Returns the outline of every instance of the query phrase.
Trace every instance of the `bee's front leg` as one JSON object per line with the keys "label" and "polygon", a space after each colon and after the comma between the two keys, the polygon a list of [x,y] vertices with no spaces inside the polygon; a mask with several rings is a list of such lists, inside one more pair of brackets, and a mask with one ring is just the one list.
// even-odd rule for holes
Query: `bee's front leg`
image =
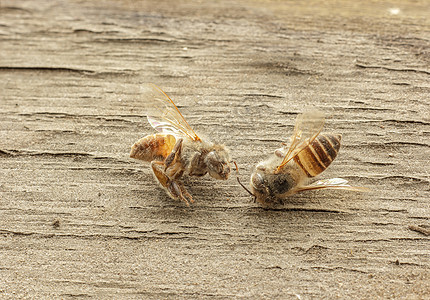
{"label": "bee's front leg", "polygon": [[167,191],[171,198],[175,199],[179,199],[185,202],[189,207],[189,202],[194,202],[190,194],[186,190],[182,183],[178,179],[182,176],[183,171],[179,171],[175,173],[172,177],[169,177],[166,171],[165,172],[166,167],[164,162],[156,161],[151,162],[151,167],[155,176],[160,183]]}

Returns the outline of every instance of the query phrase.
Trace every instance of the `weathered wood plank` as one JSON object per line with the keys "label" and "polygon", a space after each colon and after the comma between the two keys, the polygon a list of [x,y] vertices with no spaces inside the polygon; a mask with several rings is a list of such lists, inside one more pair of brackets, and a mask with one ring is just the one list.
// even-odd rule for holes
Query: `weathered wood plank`
{"label": "weathered wood plank", "polygon": [[[1,297],[62,298],[77,297],[164,298],[173,295],[184,298],[368,298],[373,297],[423,299],[430,293],[429,237],[410,228],[430,226],[428,158],[430,154],[429,56],[430,40],[428,13],[430,6],[426,1],[383,2],[345,3],[315,1],[305,6],[299,1],[217,1],[197,4],[191,1],[68,1],[0,1],[0,293]],[[283,209],[265,210],[252,202],[233,177],[224,183],[205,177],[185,180],[197,202],[190,208],[169,199],[154,181],[148,167],[128,158],[129,147],[143,135],[154,132],[146,122],[139,97],[139,83],[153,81],[170,94],[196,131],[226,144],[241,169],[241,179],[248,180],[252,167],[289,137],[297,114],[313,106],[329,114],[325,131],[343,133],[343,145],[338,158],[321,177],[339,176],[372,189],[370,194],[317,191],[294,196]]]}

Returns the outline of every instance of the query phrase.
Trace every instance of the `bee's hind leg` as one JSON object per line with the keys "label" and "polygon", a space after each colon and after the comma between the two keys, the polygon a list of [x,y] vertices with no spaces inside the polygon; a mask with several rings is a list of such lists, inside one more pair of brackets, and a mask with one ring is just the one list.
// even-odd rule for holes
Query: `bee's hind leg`
{"label": "bee's hind leg", "polygon": [[168,167],[170,167],[177,157],[180,157],[182,149],[182,145],[183,139],[181,138],[179,139],[178,139],[172,151],[166,158],[164,161],[165,166],[165,170],[167,170]]}
{"label": "bee's hind leg", "polygon": [[[175,199],[179,199],[185,202],[188,207],[190,202],[194,202],[190,194],[186,190],[182,184],[182,183],[177,180],[182,174],[182,172],[179,172],[173,176],[173,180],[166,174],[164,162],[156,161],[151,161],[151,167],[155,176],[160,183],[167,191],[171,198]],[[189,200],[188,202],[187,197]]]}
{"label": "bee's hind leg", "polygon": [[181,190],[182,195],[187,199],[188,199],[189,202],[194,203],[194,201],[192,197],[185,188],[182,183],[178,183],[179,187]]}
{"label": "bee's hind leg", "polygon": [[171,176],[171,180],[172,184],[174,184],[176,190],[177,186],[180,190],[180,198],[188,204],[188,201],[192,203],[194,202],[193,198],[192,197],[188,192],[184,186],[182,182],[179,181],[179,178],[183,175],[184,171],[185,170],[181,169],[179,164],[175,164],[169,168],[171,172],[176,172]]}

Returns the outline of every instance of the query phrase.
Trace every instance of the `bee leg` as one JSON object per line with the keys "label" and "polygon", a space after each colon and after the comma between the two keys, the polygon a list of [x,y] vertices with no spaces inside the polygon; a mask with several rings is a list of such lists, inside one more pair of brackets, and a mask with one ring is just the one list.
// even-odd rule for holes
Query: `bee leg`
{"label": "bee leg", "polygon": [[179,139],[178,139],[171,153],[167,156],[165,160],[164,159],[165,169],[167,169],[181,154],[182,149],[182,145],[183,139],[181,138]]}
{"label": "bee leg", "polygon": [[186,193],[185,195],[186,196],[190,195],[186,191],[181,183],[177,181],[170,181],[167,187],[167,189],[172,196],[174,196],[175,199],[179,199],[178,198],[185,202],[187,206],[189,206],[189,202],[186,197],[184,197],[184,192]]}
{"label": "bee leg", "polygon": [[[188,203],[188,202],[194,203],[194,201],[192,197],[185,188],[183,184],[179,180],[179,178],[183,175],[184,171],[179,163],[174,164],[176,165],[170,166],[172,167],[171,171],[170,169],[167,171],[175,172],[171,177],[170,175],[171,180],[177,184],[181,192],[181,199]],[[188,201],[184,200],[182,197],[182,196],[186,199],[188,199]]]}
{"label": "bee leg", "polygon": [[188,207],[189,203],[186,197],[192,200],[191,196],[189,197],[189,194],[182,185],[177,179],[182,175],[183,171],[178,172],[174,175],[174,179],[169,178],[169,177],[164,170],[165,168],[165,163],[158,161],[151,161],[151,167],[155,176],[159,182],[167,191],[170,197],[174,199],[180,199],[185,202]]}
{"label": "bee leg", "polygon": [[194,201],[191,195],[191,194],[188,193],[188,192],[182,184],[179,185],[179,186],[184,197],[188,199],[189,202],[194,203]]}
{"label": "bee leg", "polygon": [[152,161],[151,163],[151,167],[154,174],[157,179],[161,185],[165,188],[167,188],[169,178],[163,169],[164,169],[164,163],[159,161]]}
{"label": "bee leg", "polygon": [[181,164],[177,162],[172,165],[168,167],[166,167],[164,171],[166,175],[167,176],[171,179],[176,181],[177,180],[183,175],[184,171],[184,170]]}

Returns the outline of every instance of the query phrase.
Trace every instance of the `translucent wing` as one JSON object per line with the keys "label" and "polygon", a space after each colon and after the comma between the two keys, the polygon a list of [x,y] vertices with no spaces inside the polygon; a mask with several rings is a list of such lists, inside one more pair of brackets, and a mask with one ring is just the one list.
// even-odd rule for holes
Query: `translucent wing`
{"label": "translucent wing", "polygon": [[325,118],[323,112],[315,110],[298,115],[297,117],[293,134],[290,138],[290,142],[289,147],[281,164],[277,168],[277,172],[292,159],[297,155],[311,143],[318,135],[321,131],[325,122]]}
{"label": "translucent wing", "polygon": [[297,192],[320,189],[339,189],[364,192],[369,191],[369,189],[364,187],[356,187],[349,185],[347,180],[340,178],[332,178],[330,179],[320,180],[313,183],[310,185],[297,188]]}
{"label": "translucent wing", "polygon": [[187,137],[195,141],[200,141],[200,139],[186,121],[172,100],[157,86],[153,84],[144,84],[141,89],[141,94],[144,101],[145,112],[146,112],[148,121],[154,129],[160,132],[172,134],[176,136]]}

